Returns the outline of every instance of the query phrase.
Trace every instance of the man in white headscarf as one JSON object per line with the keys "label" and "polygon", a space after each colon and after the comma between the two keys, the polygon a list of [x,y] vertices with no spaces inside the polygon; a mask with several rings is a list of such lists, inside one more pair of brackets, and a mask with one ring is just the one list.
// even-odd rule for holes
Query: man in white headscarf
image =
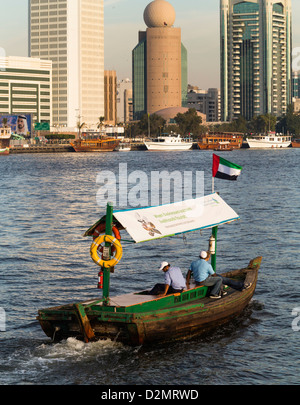
{"label": "man in white headscarf", "polygon": [[28,134],[28,130],[27,117],[24,115],[19,115],[17,119],[17,122],[16,131],[18,135],[26,135]]}

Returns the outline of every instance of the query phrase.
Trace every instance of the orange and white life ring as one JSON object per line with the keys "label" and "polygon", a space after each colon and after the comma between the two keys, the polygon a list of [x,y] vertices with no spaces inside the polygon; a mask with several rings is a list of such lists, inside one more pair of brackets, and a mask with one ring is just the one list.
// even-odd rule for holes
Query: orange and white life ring
{"label": "orange and white life ring", "polygon": [[[93,235],[92,235],[94,240],[99,237],[102,233],[104,233],[106,229],[106,224],[104,223],[100,223],[95,229]],[[114,233],[116,239],[121,240],[120,232],[116,226],[113,226],[112,229],[113,234]]]}

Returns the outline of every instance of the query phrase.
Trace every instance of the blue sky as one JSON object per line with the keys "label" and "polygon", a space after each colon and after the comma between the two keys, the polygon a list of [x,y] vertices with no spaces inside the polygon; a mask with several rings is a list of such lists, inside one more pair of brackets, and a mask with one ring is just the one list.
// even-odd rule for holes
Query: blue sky
{"label": "blue sky", "polygon": [[[219,87],[219,0],[169,0],[176,10],[176,17],[175,26],[182,28],[182,41],[188,51],[189,83],[205,89],[212,87]],[[117,71],[118,79],[131,78],[131,52],[138,42],[138,31],[146,28],[143,18],[143,13],[150,0],[104,0],[105,26],[105,69]],[[0,0],[1,19],[0,30],[0,45],[5,51],[6,55],[27,56],[27,43],[28,11],[27,0]],[[293,48],[298,48],[300,56],[300,28],[298,21],[300,14],[300,0],[292,0],[293,10]]]}

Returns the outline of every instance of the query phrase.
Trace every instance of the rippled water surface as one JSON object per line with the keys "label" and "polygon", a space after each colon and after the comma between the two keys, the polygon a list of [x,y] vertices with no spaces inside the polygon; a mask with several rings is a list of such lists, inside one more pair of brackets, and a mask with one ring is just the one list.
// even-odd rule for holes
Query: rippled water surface
{"label": "rippled water surface", "polygon": [[[292,327],[296,308],[300,313],[299,218],[300,195],[299,186],[299,149],[284,150],[244,150],[222,153],[223,157],[244,167],[238,182],[231,182],[215,179],[215,189],[240,214],[240,221],[220,227],[218,235],[218,272],[243,267],[254,257],[263,256],[256,292],[250,305],[239,318],[208,336],[166,346],[130,348],[118,343],[103,341],[86,344],[73,339],[53,344],[43,333],[36,319],[38,309],[97,297],[97,270],[89,255],[90,240],[81,236],[104,212],[104,208],[97,205],[96,196],[99,186],[96,181],[97,174],[104,170],[119,172],[119,162],[128,164],[128,173],[141,169],[150,176],[152,170],[205,171],[205,193],[211,193],[212,152],[202,151],[177,152],[169,154],[142,152],[95,154],[36,154],[2,156],[0,160],[0,204],[1,210],[0,233],[0,306],[6,313],[6,331],[0,332],[0,384],[196,384],[299,384],[299,343],[300,331]],[[184,272],[199,250],[207,247],[209,232],[188,234],[186,241],[180,237],[139,245],[125,244],[123,258],[111,278],[111,295],[147,288],[160,281],[161,274],[156,271],[161,260],[167,260],[180,266]]]}

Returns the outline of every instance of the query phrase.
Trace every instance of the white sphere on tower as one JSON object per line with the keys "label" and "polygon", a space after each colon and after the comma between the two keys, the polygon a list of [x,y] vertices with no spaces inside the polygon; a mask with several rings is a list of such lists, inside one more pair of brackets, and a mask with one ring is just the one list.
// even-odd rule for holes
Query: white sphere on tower
{"label": "white sphere on tower", "polygon": [[176,14],[174,8],[170,3],[165,0],[154,0],[147,6],[144,12],[144,21],[148,28],[163,27],[169,27],[173,26],[176,18]]}

